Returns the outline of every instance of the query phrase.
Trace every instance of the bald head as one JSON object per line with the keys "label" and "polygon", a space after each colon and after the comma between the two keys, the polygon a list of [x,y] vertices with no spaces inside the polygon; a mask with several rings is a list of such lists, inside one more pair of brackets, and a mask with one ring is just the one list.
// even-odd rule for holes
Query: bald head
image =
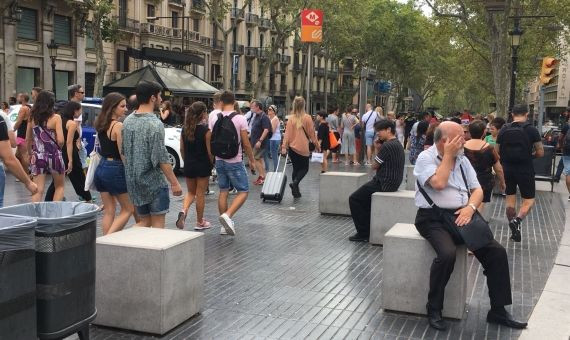
{"label": "bald head", "polygon": [[443,138],[448,139],[452,139],[459,135],[463,135],[464,132],[460,124],[458,124],[452,121],[445,121],[440,124],[435,130],[434,135],[434,142],[436,143],[440,142]]}

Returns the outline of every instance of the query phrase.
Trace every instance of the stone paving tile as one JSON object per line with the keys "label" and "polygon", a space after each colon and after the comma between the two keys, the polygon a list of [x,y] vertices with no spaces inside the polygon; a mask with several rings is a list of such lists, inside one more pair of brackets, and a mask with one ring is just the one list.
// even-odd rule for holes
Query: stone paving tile
{"label": "stone paving tile", "polygon": [[[428,327],[425,317],[401,313],[385,312],[380,308],[383,252],[381,247],[348,242],[347,237],[354,233],[351,218],[339,216],[319,216],[318,211],[318,167],[312,165],[309,173],[302,184],[302,199],[294,200],[288,191],[281,204],[261,203],[259,196],[260,187],[253,187],[248,200],[235,217],[237,237],[220,236],[217,218],[216,195],[207,196],[205,214],[215,227],[205,232],[206,245],[204,306],[201,314],[195,316],[162,337],[96,326],[91,326],[91,335],[93,339],[340,339],[516,339],[521,332],[485,323],[489,303],[486,281],[479,263],[470,256],[468,275],[468,304],[466,316],[462,321],[450,320],[450,329],[446,332],[438,332]],[[564,210],[559,195],[538,191],[536,205],[522,226],[523,242],[514,244],[509,238],[510,233],[504,215],[504,198],[495,196],[487,208],[491,210],[491,226],[497,240],[506,247],[509,258],[513,293],[513,305],[510,309],[517,318],[528,319],[549,275],[563,230]],[[27,202],[28,197],[9,174],[6,188],[5,205]],[[171,202],[171,210],[167,216],[167,225],[172,228],[183,199],[175,197]],[[191,209],[186,225],[193,225],[194,213]],[[66,189],[67,198],[75,197],[69,184]],[[340,172],[354,169],[336,165]],[[363,167],[355,169],[363,172],[369,169]]]}

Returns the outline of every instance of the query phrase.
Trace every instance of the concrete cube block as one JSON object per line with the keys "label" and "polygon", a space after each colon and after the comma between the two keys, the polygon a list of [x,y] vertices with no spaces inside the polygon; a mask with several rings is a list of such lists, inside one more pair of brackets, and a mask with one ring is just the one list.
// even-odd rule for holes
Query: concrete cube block
{"label": "concrete cube block", "polygon": [[101,237],[97,239],[96,266],[96,306],[98,313],[95,324],[156,334],[164,334],[200,311],[203,299],[204,263],[204,237],[202,233],[185,231],[135,227]]}
{"label": "concrete cube block", "polygon": [[415,191],[401,190],[394,192],[377,192],[372,195],[370,230],[370,234],[369,243],[383,245],[384,239],[386,233],[397,223],[414,223],[417,210],[415,203]]}
{"label": "concrete cube block", "polygon": [[415,165],[406,165],[405,168],[405,190],[415,191],[415,185],[416,179],[413,173]]}
{"label": "concrete cube block", "polygon": [[369,180],[367,173],[341,172],[327,172],[320,175],[319,200],[319,212],[322,214],[326,214],[345,215],[350,216],[349,199],[350,195]]}
{"label": "concrete cube block", "polygon": [[[382,291],[382,309],[426,315],[426,306],[429,289],[429,282],[430,268],[436,254],[429,242],[420,235],[413,224],[398,223],[386,233],[384,247]],[[444,307],[442,313],[444,317],[462,319],[464,314],[467,296],[467,248],[462,245],[457,247],[456,261],[453,272],[445,290]]]}

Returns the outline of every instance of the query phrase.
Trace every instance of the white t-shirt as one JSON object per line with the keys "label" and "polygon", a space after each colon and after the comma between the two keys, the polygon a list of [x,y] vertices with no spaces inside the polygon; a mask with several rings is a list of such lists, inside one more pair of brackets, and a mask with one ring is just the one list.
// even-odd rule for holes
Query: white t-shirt
{"label": "white t-shirt", "polygon": [[366,124],[366,131],[369,132],[374,132],[374,124],[379,120],[379,116],[377,112],[372,110],[364,114],[361,121]]}
{"label": "white t-shirt", "polygon": [[248,134],[252,133],[251,132],[251,129],[254,118],[254,114],[252,111],[248,111],[244,116],[246,120],[246,122],[248,127],[247,128]]}

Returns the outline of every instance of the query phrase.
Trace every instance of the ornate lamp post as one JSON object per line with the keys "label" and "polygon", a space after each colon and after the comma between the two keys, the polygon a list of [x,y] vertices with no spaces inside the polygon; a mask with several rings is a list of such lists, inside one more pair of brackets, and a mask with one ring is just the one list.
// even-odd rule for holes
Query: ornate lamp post
{"label": "ornate lamp post", "polygon": [[54,95],[54,96],[57,100],[56,91],[56,81],[55,66],[56,66],[55,62],[57,57],[59,45],[52,39],[50,43],[46,45],[49,51],[49,55],[51,60],[52,74],[52,87]]}
{"label": "ornate lamp post", "polygon": [[523,31],[520,26],[520,18],[516,17],[514,19],[514,30],[508,33],[511,37],[512,58],[511,77],[510,91],[509,102],[509,113],[510,113],[514,105],[516,93],[517,63],[518,59],[518,50],[520,43],[521,38]]}

